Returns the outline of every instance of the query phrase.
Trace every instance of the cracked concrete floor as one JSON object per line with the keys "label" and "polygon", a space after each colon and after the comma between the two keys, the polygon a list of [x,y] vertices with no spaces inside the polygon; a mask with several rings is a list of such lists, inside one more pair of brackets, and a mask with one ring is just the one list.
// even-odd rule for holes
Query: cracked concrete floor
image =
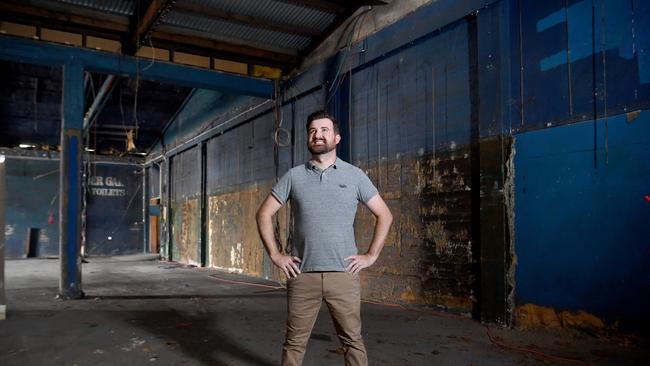
{"label": "cracked concrete floor", "polygon": [[[6,268],[7,319],[0,322],[0,365],[279,365],[286,306],[284,289],[275,288],[277,283],[211,269],[194,268],[172,263],[153,260],[150,255],[92,259],[83,264],[83,287],[87,297],[83,300],[63,301],[57,299],[59,260],[48,259],[7,260]],[[634,338],[633,342],[599,338],[579,332],[542,330],[526,331],[486,327],[476,321],[458,316],[430,311],[418,311],[364,302],[362,309],[364,336],[372,365],[547,365],[551,364],[650,365],[650,352],[644,339]],[[323,306],[308,347],[304,365],[342,365],[343,360],[329,315]],[[514,348],[526,348],[537,352],[525,352]]]}

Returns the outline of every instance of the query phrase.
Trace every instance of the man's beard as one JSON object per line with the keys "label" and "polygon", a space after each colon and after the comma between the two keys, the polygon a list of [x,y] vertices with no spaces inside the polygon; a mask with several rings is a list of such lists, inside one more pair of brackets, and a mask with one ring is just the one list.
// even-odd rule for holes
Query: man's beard
{"label": "man's beard", "polygon": [[310,143],[308,147],[309,152],[313,155],[322,155],[330,152],[331,151],[336,149],[336,144],[331,144],[327,142],[324,143],[326,144],[320,145],[314,145]]}

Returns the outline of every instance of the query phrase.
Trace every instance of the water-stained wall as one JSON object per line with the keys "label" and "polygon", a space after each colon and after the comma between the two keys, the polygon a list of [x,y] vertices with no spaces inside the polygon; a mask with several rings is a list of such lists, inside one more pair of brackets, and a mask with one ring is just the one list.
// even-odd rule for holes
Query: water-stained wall
{"label": "water-stained wall", "polygon": [[201,176],[200,149],[193,148],[176,155],[171,162],[172,169],[171,196],[170,209],[173,222],[171,236],[172,259],[178,261],[195,265],[200,264],[200,182]]}

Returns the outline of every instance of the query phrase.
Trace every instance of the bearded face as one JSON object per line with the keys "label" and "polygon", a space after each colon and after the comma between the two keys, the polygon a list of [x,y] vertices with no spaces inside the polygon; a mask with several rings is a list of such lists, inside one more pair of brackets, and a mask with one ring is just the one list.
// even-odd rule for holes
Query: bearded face
{"label": "bearded face", "polygon": [[312,155],[321,155],[326,154],[336,149],[336,145],[340,142],[340,135],[334,131],[334,129],[332,121],[326,118],[313,120],[308,131],[308,149]]}

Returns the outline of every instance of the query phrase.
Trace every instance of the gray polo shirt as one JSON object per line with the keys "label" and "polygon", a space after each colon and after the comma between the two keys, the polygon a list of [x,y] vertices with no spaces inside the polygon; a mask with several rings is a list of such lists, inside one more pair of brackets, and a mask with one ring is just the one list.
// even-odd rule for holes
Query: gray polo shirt
{"label": "gray polo shirt", "polygon": [[337,158],[336,163],[323,171],[309,162],[291,169],[283,176],[272,190],[272,195],[283,205],[290,199],[295,221],[292,254],[302,259],[300,270],[304,272],[325,271],[345,271],[347,264],[344,258],[358,254],[354,234],[354,222],[358,202],[366,203],[377,194],[377,190],[368,177],[362,170]]}

